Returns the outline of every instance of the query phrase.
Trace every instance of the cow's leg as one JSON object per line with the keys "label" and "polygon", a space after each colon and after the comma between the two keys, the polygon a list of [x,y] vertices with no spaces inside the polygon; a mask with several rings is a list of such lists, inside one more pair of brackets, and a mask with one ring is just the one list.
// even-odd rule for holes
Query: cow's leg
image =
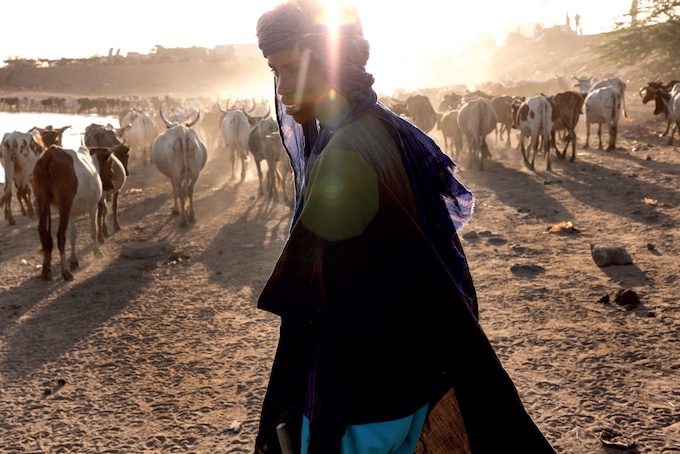
{"label": "cow's leg", "polygon": [[195,213],[193,199],[194,190],[198,175],[194,175],[189,184],[188,189],[188,205],[189,203],[188,210],[189,208],[188,215],[188,222],[191,224],[195,224],[196,220],[195,219]]}
{"label": "cow's leg", "polygon": [[[551,148],[550,141],[551,143],[550,138],[548,133],[544,133],[543,138],[543,147],[544,153],[546,157],[546,169],[547,171],[551,171],[550,155]],[[566,152],[566,147],[565,150]]]}
{"label": "cow's leg", "polygon": [[659,137],[664,137],[669,133],[671,125],[672,125],[672,122],[669,118],[667,121],[667,126],[664,132],[660,134],[659,133]]}
{"label": "cow's leg", "polygon": [[51,270],[51,262],[53,246],[53,240],[51,234],[51,221],[50,208],[48,203],[42,204],[39,202],[38,206],[39,214],[40,212],[38,230],[43,252],[42,279],[46,281],[51,281],[52,277]]}
{"label": "cow's leg", "polygon": [[598,138],[598,150],[603,150],[603,145],[601,135],[602,137],[602,123],[599,123],[598,126],[597,134]]}
{"label": "cow's leg", "polygon": [[11,185],[6,182],[6,188],[1,201],[0,200],[0,205],[4,204],[4,214],[5,218],[10,226],[17,224],[13,216],[11,209],[11,202],[12,196]]}
{"label": "cow's leg", "polygon": [[680,131],[680,120],[677,120],[675,125],[673,125],[672,131],[671,131],[669,136],[668,145],[673,145],[673,139],[676,132],[676,131]]}
{"label": "cow's leg", "polygon": [[615,151],[615,147],[617,135],[617,126],[615,125],[609,125],[609,143],[608,147],[606,151],[608,152]]}
{"label": "cow's leg", "polygon": [[588,149],[589,147],[589,143],[590,129],[591,123],[587,121],[586,122],[586,128],[587,136],[586,141],[584,145],[584,149]]}
{"label": "cow's leg", "polygon": [[263,183],[262,181],[263,177],[261,167],[261,161],[257,159],[255,159],[255,163],[257,171],[258,176],[259,184],[258,196],[263,196],[264,192],[263,187]]}
{"label": "cow's leg", "polygon": [[247,170],[247,166],[249,161],[247,154],[247,150],[243,151],[238,150],[240,151],[239,152],[241,160],[241,181],[245,180]]}
{"label": "cow's leg", "polygon": [[[570,129],[569,132],[569,139],[571,143],[572,151],[570,162],[574,162],[575,161],[575,157],[576,141],[577,141],[576,134],[574,129]],[[565,149],[565,157],[566,155],[566,147]]]}
{"label": "cow's leg", "polygon": [[121,191],[116,191],[113,196],[112,209],[112,214],[114,227],[114,231],[120,231],[121,229],[118,218],[118,200],[120,192]]}
{"label": "cow's leg", "polygon": [[188,221],[187,204],[189,196],[189,185],[185,178],[185,180],[180,180],[179,185],[180,214],[180,227],[184,227],[188,226]]}
{"label": "cow's leg", "polygon": [[[103,257],[103,253],[101,251],[99,247],[98,239],[97,218],[97,214],[98,210],[96,206],[89,212],[90,224],[90,236],[92,240],[93,246],[93,252],[96,257]],[[75,229],[73,229],[72,237],[75,244]],[[75,256],[75,246],[73,246],[73,253]]]}
{"label": "cow's leg", "polygon": [[175,216],[179,215],[180,213],[179,207],[178,205],[179,193],[180,189],[179,184],[174,178],[171,178],[172,191],[173,195],[173,208],[171,214]]}
{"label": "cow's leg", "polygon": [[105,201],[103,197],[99,202],[97,208],[96,222],[97,230],[97,239],[100,244],[104,244],[106,239],[104,238],[108,236],[108,232],[106,230],[106,213],[107,209]]}
{"label": "cow's leg", "polygon": [[76,269],[79,265],[75,256],[75,229],[73,225],[73,220],[70,219],[70,210],[71,204],[68,202],[68,211],[62,206],[60,209],[60,214],[59,225],[57,233],[57,243],[59,251],[62,276],[65,280],[72,280],[73,278],[66,260],[66,232],[70,227],[71,245],[71,250],[70,269]]}

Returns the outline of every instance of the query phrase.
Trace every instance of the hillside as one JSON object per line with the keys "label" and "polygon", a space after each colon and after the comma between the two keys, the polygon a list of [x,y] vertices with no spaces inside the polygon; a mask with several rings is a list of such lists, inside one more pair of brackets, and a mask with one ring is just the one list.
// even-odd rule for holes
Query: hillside
{"label": "hillside", "polygon": [[14,68],[0,68],[0,94],[5,95],[11,94],[43,96],[56,95],[89,96],[122,96],[126,95],[163,96],[170,94],[178,96],[202,96],[215,97],[219,94],[226,95],[236,92],[259,96],[263,86],[271,86],[271,76],[265,61],[261,59],[234,62],[186,63],[169,63],[126,65],[92,65],[39,68],[22,67]]}

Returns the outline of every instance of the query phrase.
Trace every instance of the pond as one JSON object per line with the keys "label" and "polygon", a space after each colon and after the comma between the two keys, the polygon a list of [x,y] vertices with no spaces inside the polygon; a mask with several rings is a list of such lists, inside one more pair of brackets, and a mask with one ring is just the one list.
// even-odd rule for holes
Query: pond
{"label": "pond", "polygon": [[[65,148],[76,149],[81,145],[81,141],[86,127],[93,123],[96,123],[105,125],[109,123],[115,127],[119,126],[118,118],[113,116],[83,115],[76,115],[56,113],[22,113],[0,112],[0,139],[6,133],[15,131],[26,132],[31,128],[35,126],[42,128],[51,125],[55,128],[60,128],[68,125],[72,126],[63,133],[62,143]],[[0,184],[5,182],[5,173],[0,159]]]}

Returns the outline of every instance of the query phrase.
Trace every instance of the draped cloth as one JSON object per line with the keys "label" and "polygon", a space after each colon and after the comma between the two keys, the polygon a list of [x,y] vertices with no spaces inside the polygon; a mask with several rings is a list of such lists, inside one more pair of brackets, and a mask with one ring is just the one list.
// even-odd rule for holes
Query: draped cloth
{"label": "draped cloth", "polygon": [[357,21],[349,23],[337,41],[343,69],[334,74],[327,54],[328,33],[296,5],[284,5],[262,16],[258,24],[258,39],[264,55],[292,45],[308,49],[352,107],[327,125],[294,123],[277,98],[276,111],[283,140],[295,173],[297,200],[289,239],[258,301],[258,307],[281,316],[280,338],[263,406],[255,449],[257,453],[279,453],[275,427],[285,421],[295,446],[299,449],[301,422],[311,385],[313,389],[310,453],[336,453],[346,426],[403,418],[429,403],[430,409],[416,453],[487,453],[514,450],[536,453],[554,452],[523,407],[516,390],[477,321],[477,297],[457,231],[470,220],[475,197],[455,178],[456,166],[428,136],[378,103],[371,76],[363,70],[369,52]]}

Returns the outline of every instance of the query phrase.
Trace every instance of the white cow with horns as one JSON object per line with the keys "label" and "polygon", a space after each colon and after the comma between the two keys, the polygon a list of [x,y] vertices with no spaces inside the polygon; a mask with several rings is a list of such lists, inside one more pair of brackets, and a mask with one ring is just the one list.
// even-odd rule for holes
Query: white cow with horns
{"label": "white cow with horns", "polygon": [[164,117],[161,109],[160,114],[168,129],[157,136],[152,145],[152,160],[159,171],[164,175],[170,178],[173,192],[173,215],[180,215],[180,226],[185,227],[190,223],[195,223],[195,214],[193,202],[193,194],[195,185],[200,173],[207,161],[207,148],[198,135],[191,127],[197,123],[200,117],[200,111],[194,121],[184,124],[170,122]]}

